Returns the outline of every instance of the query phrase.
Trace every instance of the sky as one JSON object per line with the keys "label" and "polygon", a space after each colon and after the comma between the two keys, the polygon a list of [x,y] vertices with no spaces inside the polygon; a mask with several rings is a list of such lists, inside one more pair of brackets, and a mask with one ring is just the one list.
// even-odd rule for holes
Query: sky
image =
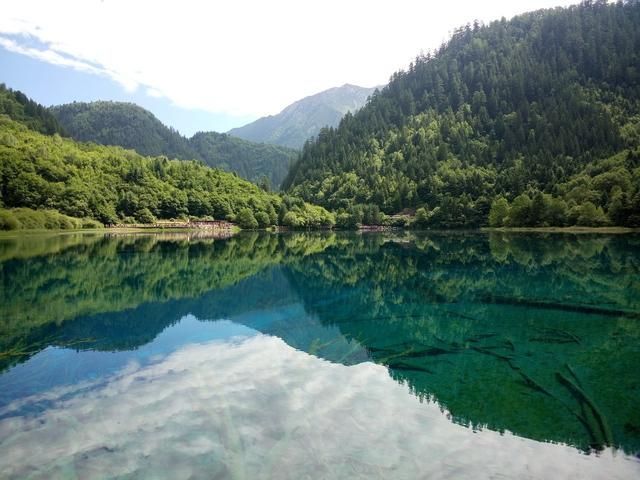
{"label": "sky", "polygon": [[3,5],[0,21],[0,81],[46,105],[75,101],[107,100],[130,101],[149,109],[165,123],[188,135],[200,130],[226,131],[265,115],[276,114],[290,103],[323,90],[348,83],[368,87],[385,84],[393,72],[406,68],[418,54],[438,47],[458,27],[477,19],[485,23],[531,10],[574,4],[577,0],[460,0],[456,1],[394,0],[325,0],[318,2],[295,0],[172,1],[88,0],[10,0]]}

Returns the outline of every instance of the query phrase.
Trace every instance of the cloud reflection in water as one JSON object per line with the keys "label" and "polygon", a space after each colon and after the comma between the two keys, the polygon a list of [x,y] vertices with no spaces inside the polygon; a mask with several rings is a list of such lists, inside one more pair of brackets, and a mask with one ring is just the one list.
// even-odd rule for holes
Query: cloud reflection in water
{"label": "cloud reflection in water", "polygon": [[[407,388],[390,378],[385,367],[370,363],[347,366],[331,363],[294,349],[275,336],[259,335],[249,338],[188,345],[146,366],[131,364],[114,375],[94,382],[59,388],[13,403],[0,412],[0,477],[55,478],[77,476],[81,478],[129,476],[151,478],[461,478],[485,478],[500,474],[510,478],[638,478],[640,463],[631,457],[606,451],[597,456],[586,455],[571,447],[538,442],[488,430],[477,432],[450,422],[437,404],[422,404]],[[45,397],[52,407],[40,413],[25,414],[31,405],[40,404]]]}

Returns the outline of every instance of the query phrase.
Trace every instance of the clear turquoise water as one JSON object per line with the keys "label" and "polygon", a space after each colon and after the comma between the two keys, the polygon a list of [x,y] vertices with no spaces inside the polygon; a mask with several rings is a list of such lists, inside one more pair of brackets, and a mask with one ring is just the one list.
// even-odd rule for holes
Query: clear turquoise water
{"label": "clear turquoise water", "polygon": [[638,235],[376,234],[325,234],[245,234],[224,241],[180,234],[121,236],[70,234],[0,239],[0,478],[496,478],[637,478],[640,473],[640,239]]}

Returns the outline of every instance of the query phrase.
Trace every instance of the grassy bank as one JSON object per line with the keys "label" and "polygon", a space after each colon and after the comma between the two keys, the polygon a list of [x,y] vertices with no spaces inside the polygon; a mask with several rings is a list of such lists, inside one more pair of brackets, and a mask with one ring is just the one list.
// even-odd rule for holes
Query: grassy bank
{"label": "grassy bank", "polygon": [[103,224],[93,219],[85,218],[77,218],[65,215],[55,210],[35,210],[28,208],[16,208],[12,209],[0,209],[0,230],[8,231],[23,230],[63,230],[96,229],[103,228]]}

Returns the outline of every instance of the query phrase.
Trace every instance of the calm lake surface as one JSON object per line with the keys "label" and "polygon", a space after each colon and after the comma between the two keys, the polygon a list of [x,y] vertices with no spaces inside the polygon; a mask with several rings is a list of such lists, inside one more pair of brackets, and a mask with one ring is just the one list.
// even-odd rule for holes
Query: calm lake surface
{"label": "calm lake surface", "polygon": [[133,235],[73,234],[0,238],[0,478],[330,478],[640,478],[640,235],[413,234],[246,234],[224,240],[181,234]]}

